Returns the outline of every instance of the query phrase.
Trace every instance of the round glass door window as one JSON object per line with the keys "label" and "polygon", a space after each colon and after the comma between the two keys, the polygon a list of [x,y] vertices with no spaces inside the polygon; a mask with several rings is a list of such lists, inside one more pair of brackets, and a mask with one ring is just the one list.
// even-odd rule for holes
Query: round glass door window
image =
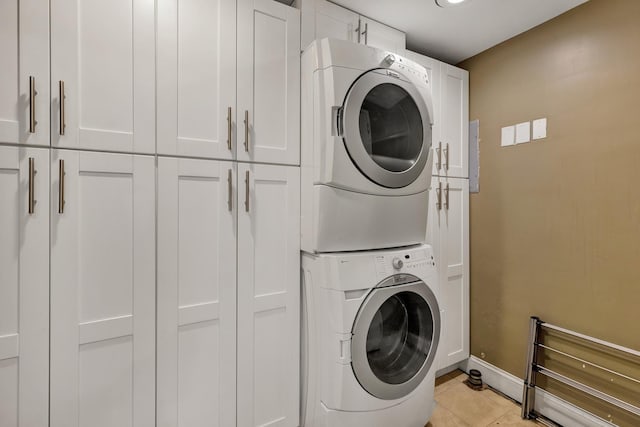
{"label": "round glass door window", "polygon": [[433,363],[440,335],[440,318],[438,305],[433,293],[425,283],[420,281],[408,284],[374,289],[362,305],[354,323],[352,342],[352,366],[357,380],[364,389],[376,397],[389,400],[404,397],[420,385]]}
{"label": "round glass door window", "polygon": [[366,347],[368,362],[374,374],[382,381],[389,384],[402,384],[414,377],[421,369],[429,353],[433,339],[433,318],[430,308],[423,298],[412,292],[401,292],[387,299],[376,312],[368,331]]}
{"label": "round glass door window", "polygon": [[393,172],[403,172],[409,170],[416,162],[422,150],[423,142],[423,124],[419,109],[408,92],[396,84],[384,83],[373,88],[364,98],[359,117],[359,126],[361,139],[366,151],[375,163],[387,170]]}
{"label": "round glass door window", "polygon": [[345,100],[342,116],[343,139],[348,153],[355,166],[370,180],[382,186],[390,188],[399,188],[409,185],[419,177],[425,167],[431,147],[432,137],[430,111],[426,103],[428,97],[424,91],[403,78],[394,77],[376,70],[365,73],[354,82]]}

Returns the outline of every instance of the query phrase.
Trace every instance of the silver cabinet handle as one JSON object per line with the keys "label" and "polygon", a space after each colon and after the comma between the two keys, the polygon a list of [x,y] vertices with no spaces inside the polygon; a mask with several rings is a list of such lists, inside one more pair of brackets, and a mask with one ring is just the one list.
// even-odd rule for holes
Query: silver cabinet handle
{"label": "silver cabinet handle", "polygon": [[250,207],[249,202],[250,196],[250,173],[248,169],[245,174],[245,211],[249,213]]}
{"label": "silver cabinet handle", "polygon": [[245,144],[244,142],[246,152],[249,153],[249,111],[245,109],[244,127],[245,125]]}
{"label": "silver cabinet handle", "polygon": [[357,34],[357,43],[360,43],[361,39],[361,20],[359,17],[358,21],[358,25],[355,31]]}
{"label": "silver cabinet handle", "polygon": [[29,78],[29,94],[30,106],[29,129],[29,133],[35,133],[37,123],[36,118],[36,113],[35,98],[38,93],[35,88],[35,77],[31,76]]}
{"label": "silver cabinet handle", "polygon": [[365,23],[365,29],[362,33],[365,37],[365,45],[368,45],[368,23]]}
{"label": "silver cabinet handle", "polygon": [[33,157],[29,157],[29,172],[28,195],[28,214],[33,214],[35,211],[35,192],[34,194],[35,186],[35,175],[37,172],[35,169],[35,161]]}
{"label": "silver cabinet handle", "polygon": [[439,181],[438,186],[436,189],[436,206],[437,210],[441,210],[442,208],[442,183],[440,182]]}
{"label": "silver cabinet handle", "polygon": [[449,183],[447,183],[445,189],[445,195],[444,208],[447,210],[449,210]]}
{"label": "silver cabinet handle", "polygon": [[59,83],[59,100],[60,104],[59,131],[59,135],[65,135],[66,122],[65,115],[65,86],[64,81],[60,80]]}
{"label": "silver cabinet handle", "polygon": [[64,192],[65,186],[64,182],[65,176],[64,160],[60,158],[59,163],[59,193],[58,202],[59,204],[58,213],[62,214],[64,213],[65,197]]}
{"label": "silver cabinet handle", "polygon": [[436,169],[439,171],[441,169],[442,165],[442,142],[439,142],[438,147],[439,148],[436,148],[437,156]]}
{"label": "silver cabinet handle", "polygon": [[227,143],[228,148],[231,152],[232,148],[232,107],[228,107],[227,116],[228,127],[227,128],[228,133],[227,138],[228,136]]}
{"label": "silver cabinet handle", "polygon": [[444,150],[444,151],[445,162],[444,167],[447,172],[449,169],[449,143],[446,143],[446,146]]}
{"label": "silver cabinet handle", "polygon": [[228,210],[232,212],[233,206],[233,186],[232,169],[229,169],[228,172]]}

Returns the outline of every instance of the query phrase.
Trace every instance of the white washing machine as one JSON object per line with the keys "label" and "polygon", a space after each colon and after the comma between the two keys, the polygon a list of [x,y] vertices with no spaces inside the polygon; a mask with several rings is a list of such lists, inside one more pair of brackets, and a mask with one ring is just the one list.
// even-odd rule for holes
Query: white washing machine
{"label": "white washing machine", "polygon": [[425,68],[412,61],[387,51],[342,40],[324,39],[313,42],[302,55],[302,139],[301,143],[302,189],[302,250],[309,252],[330,252],[397,247],[424,242],[428,204],[428,189],[431,181],[433,108],[431,97],[431,86]]}
{"label": "white washing machine", "polygon": [[302,385],[302,425],[309,427],[423,427],[431,416],[434,404],[435,358],[440,335],[440,313],[437,295],[437,274],[432,248],[427,244],[407,248],[335,254],[303,254],[302,263],[303,272]]}

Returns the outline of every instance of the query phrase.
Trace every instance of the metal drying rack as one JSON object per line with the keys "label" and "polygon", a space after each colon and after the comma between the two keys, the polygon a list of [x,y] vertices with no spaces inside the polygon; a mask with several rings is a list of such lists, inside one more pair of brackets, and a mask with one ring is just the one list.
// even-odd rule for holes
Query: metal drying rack
{"label": "metal drying rack", "polygon": [[[640,384],[640,379],[631,377],[543,344],[540,338],[540,334],[543,329],[550,330],[610,349],[635,357],[640,358],[640,352],[615,344],[582,334],[554,325],[542,321],[537,317],[531,317],[530,324],[526,371],[524,383],[522,403],[522,419],[535,419],[549,426],[557,425],[534,410],[535,396],[538,375],[542,375],[607,403],[615,407],[640,417],[640,408],[630,403],[543,366],[538,361],[538,354],[540,349],[559,354],[570,359],[601,370],[615,376]],[[611,421],[603,420],[611,425]],[[593,413],[594,417],[601,418]]]}

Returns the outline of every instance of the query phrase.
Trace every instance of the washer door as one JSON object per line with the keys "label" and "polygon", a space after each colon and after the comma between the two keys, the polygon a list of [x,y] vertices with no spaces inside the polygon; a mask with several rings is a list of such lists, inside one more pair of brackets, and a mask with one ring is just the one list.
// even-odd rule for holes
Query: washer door
{"label": "washer door", "polygon": [[356,317],[352,333],[352,365],[354,373],[361,386],[372,395],[381,399],[390,400],[404,397],[414,390],[422,381],[433,364],[440,336],[440,312],[435,296],[428,286],[414,276],[416,281],[403,285],[380,287],[376,288],[367,296]]}
{"label": "washer door", "polygon": [[405,187],[417,179],[426,164],[432,140],[431,120],[424,98],[416,87],[395,72],[384,70],[373,70],[363,74],[354,82],[345,99],[342,114],[343,139],[349,155],[356,166],[368,179],[384,187],[393,188]]}

